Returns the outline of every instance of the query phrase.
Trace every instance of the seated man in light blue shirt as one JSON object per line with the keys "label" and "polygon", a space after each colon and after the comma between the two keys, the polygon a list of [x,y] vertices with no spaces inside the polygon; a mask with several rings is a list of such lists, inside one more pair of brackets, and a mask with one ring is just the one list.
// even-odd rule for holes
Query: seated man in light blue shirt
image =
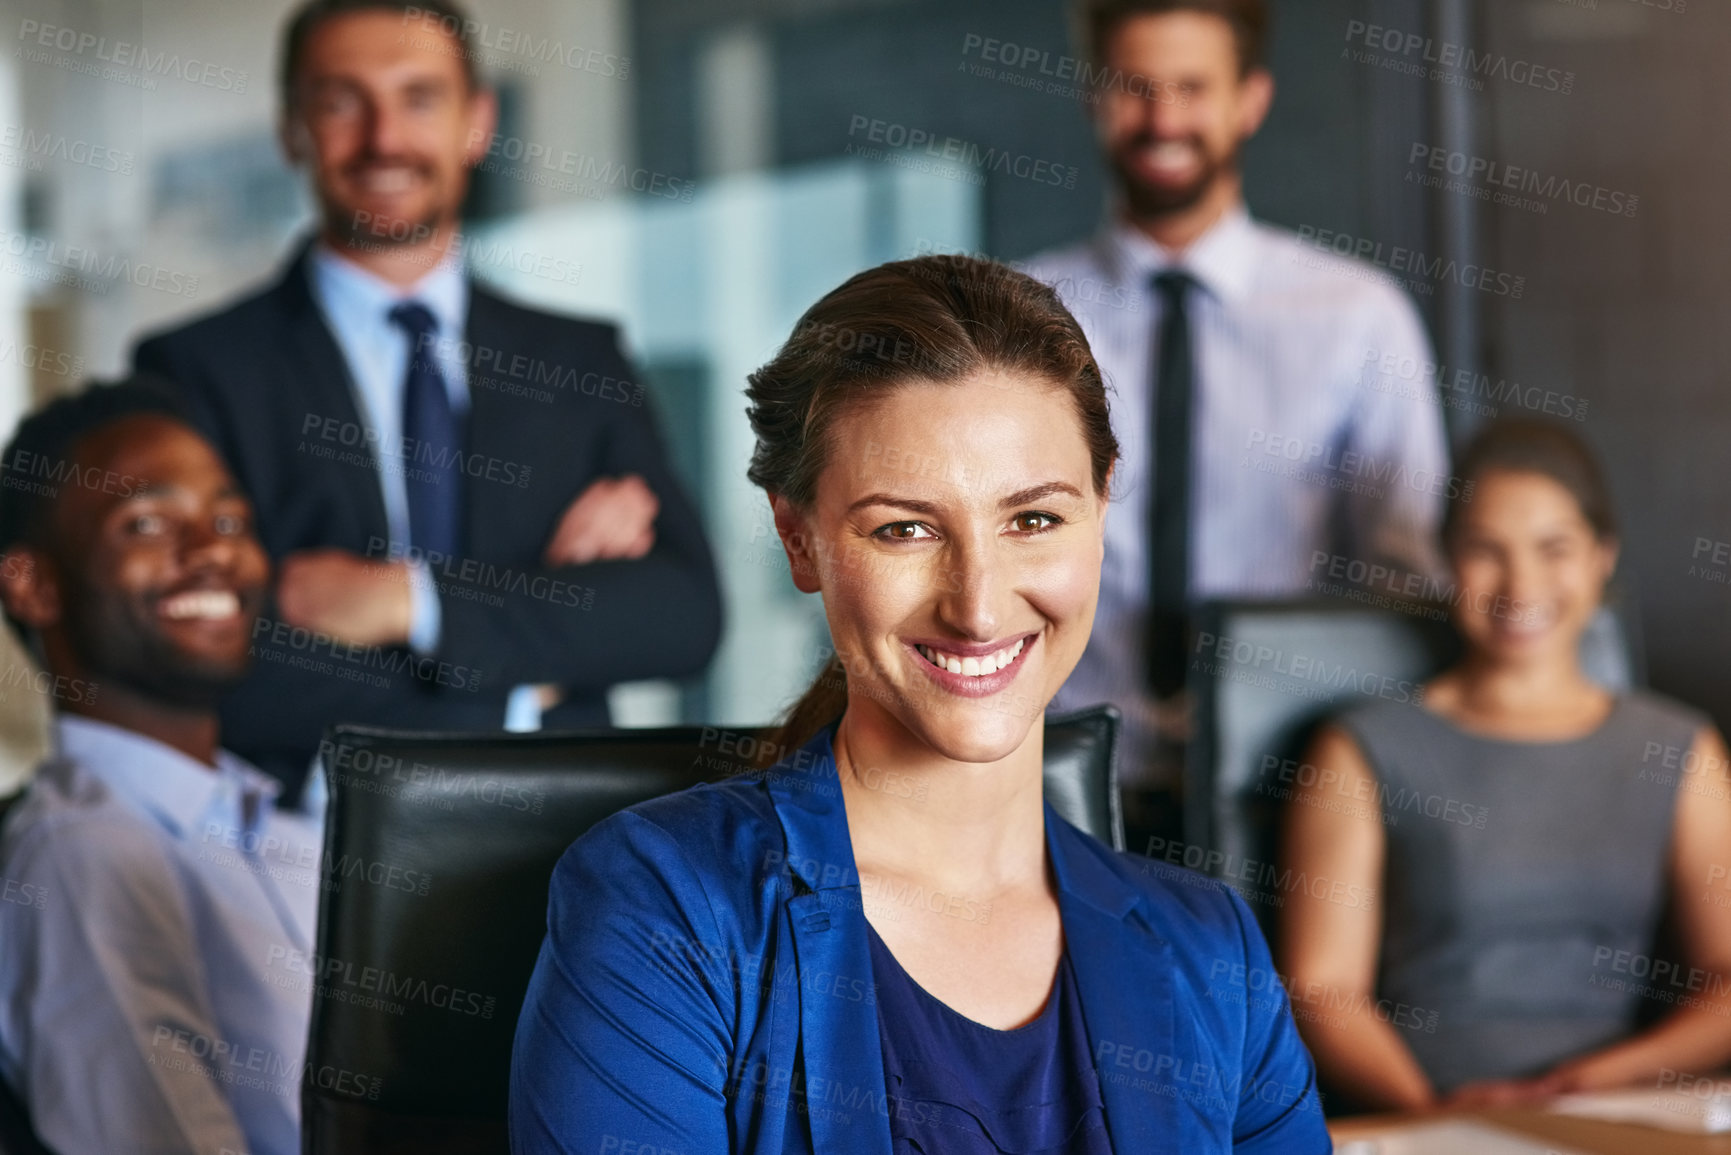
{"label": "seated man in light blue shirt", "polygon": [[20,901],[0,902],[0,1070],[28,1105],[38,1132],[61,1155],[126,1151],[292,1155],[299,1151],[299,1100],[311,997],[304,981],[269,962],[313,947],[319,879],[320,821],[273,806],[277,783],[219,747],[216,701],[248,668],[251,631],[265,592],[270,565],[253,532],[250,507],[217,454],[148,383],[128,382],[57,401],[23,422],[0,463],[0,601],[41,662],[57,708],[54,751],[0,833],[0,875]]}

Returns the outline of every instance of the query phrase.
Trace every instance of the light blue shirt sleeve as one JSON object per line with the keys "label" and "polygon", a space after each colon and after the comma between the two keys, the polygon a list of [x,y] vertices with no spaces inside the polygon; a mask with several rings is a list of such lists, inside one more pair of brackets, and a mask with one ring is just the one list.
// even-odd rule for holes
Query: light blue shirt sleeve
{"label": "light blue shirt sleeve", "polygon": [[155,741],[96,720],[65,716],[56,720],[58,754],[45,762],[0,836],[0,1062],[27,1105],[40,1136],[60,1155],[123,1151],[299,1155],[299,1091],[311,1002],[310,987],[272,960],[313,950],[319,885],[320,824],[274,808],[274,782],[222,751],[215,770]]}
{"label": "light blue shirt sleeve", "polygon": [[411,624],[408,641],[410,649],[419,657],[429,657],[437,652],[441,635],[442,623],[441,605],[433,579],[423,559],[415,558],[408,561],[411,604]]}
{"label": "light blue shirt sleeve", "polygon": [[40,905],[0,904],[6,1028],[26,1043],[24,1069],[12,1072],[42,1140],[61,1155],[84,1155],[125,1150],[207,1152],[253,1150],[219,1082],[216,1047],[224,1039],[211,1006],[193,915],[169,865],[149,836],[118,822],[100,838],[59,839],[52,823],[32,831],[8,858],[7,876],[41,894]]}

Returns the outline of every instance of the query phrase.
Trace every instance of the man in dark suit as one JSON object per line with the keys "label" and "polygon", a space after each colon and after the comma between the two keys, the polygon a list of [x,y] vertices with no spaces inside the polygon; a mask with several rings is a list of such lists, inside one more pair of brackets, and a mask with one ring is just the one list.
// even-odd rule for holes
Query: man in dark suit
{"label": "man in dark suit", "polygon": [[324,726],[341,721],[448,730],[518,728],[607,724],[605,689],[618,681],[691,674],[705,666],[719,638],[720,609],[713,562],[695,511],[668,467],[638,375],[622,355],[614,326],[543,314],[503,300],[464,274],[459,212],[472,166],[488,155],[496,101],[477,76],[465,15],[441,0],[310,0],[289,22],[283,64],[281,137],[289,158],[307,169],[321,208],[321,228],[274,286],[220,313],[142,342],[135,363],[175,381],[255,503],[261,538],[280,571],[273,604],[254,631],[255,673],[224,705],[223,730],[235,750],[295,788],[303,780]]}

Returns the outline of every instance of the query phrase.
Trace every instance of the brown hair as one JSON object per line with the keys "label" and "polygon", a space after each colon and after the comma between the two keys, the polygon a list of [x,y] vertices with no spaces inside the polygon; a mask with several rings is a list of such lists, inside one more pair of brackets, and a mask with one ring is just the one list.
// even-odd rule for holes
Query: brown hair
{"label": "brown hair", "polygon": [[295,90],[308,39],[318,26],[333,18],[364,11],[381,11],[400,14],[405,26],[415,22],[423,32],[442,31],[453,39],[470,91],[478,91],[482,83],[473,34],[478,25],[455,0],[327,0],[305,0],[291,15],[285,27],[279,77],[282,109],[292,111],[297,103]]}
{"label": "brown hair", "polygon": [[[757,442],[748,472],[749,480],[798,507],[809,508],[825,463],[829,430],[844,410],[910,383],[955,383],[987,370],[1042,380],[1071,394],[1090,454],[1094,491],[1103,494],[1118,451],[1101,372],[1080,326],[1049,285],[996,262],[958,255],[937,255],[887,263],[856,275],[808,308],[775,358],[748,377],[748,414]],[[832,655],[811,687],[788,712],[770,742],[781,752],[800,746],[842,713],[846,703],[846,673],[840,655]]]}
{"label": "brown hair", "polygon": [[1231,26],[1237,49],[1241,76],[1265,66],[1269,19],[1266,0],[1086,0],[1083,9],[1083,28],[1087,49],[1096,64],[1104,61],[1111,38],[1126,21],[1139,16],[1184,12],[1197,12],[1222,18]]}
{"label": "brown hair", "polygon": [[1609,490],[1593,451],[1570,430],[1556,423],[1534,418],[1510,418],[1497,421],[1480,431],[1462,453],[1456,467],[1457,492],[1445,511],[1441,534],[1445,548],[1451,548],[1463,513],[1477,485],[1488,472],[1499,471],[1539,474],[1561,485],[1575,499],[1583,516],[1601,541],[1616,538],[1617,528]]}

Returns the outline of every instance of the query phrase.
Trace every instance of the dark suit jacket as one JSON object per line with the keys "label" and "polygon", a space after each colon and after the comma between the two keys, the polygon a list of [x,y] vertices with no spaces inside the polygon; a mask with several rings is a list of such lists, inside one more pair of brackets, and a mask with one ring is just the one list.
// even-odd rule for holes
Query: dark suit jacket
{"label": "dark suit jacket", "polygon": [[[696,511],[669,468],[640,378],[622,355],[614,326],[547,314],[516,305],[472,282],[464,351],[470,395],[460,556],[433,563],[443,623],[438,652],[422,660],[405,649],[353,647],[288,627],[273,604],[255,629],[253,673],[222,707],[223,743],[285,781],[295,794],[326,726],[345,721],[430,730],[498,730],[510,687],[530,681],[566,686],[566,701],[544,719],[548,726],[606,725],[605,688],[618,681],[692,674],[705,666],[719,640],[720,606],[714,566]],[[415,468],[398,446],[379,453],[367,442],[345,359],[311,295],[305,248],[276,285],[217,314],[141,342],[135,366],[174,381],[254,502],[261,540],[274,561],[311,547],[334,547],[379,558],[388,556],[386,516],[378,481],[379,459],[392,468]],[[660,500],[654,550],[643,559],[548,569],[539,561],[564,509],[592,480],[629,473],[641,474]]]}

